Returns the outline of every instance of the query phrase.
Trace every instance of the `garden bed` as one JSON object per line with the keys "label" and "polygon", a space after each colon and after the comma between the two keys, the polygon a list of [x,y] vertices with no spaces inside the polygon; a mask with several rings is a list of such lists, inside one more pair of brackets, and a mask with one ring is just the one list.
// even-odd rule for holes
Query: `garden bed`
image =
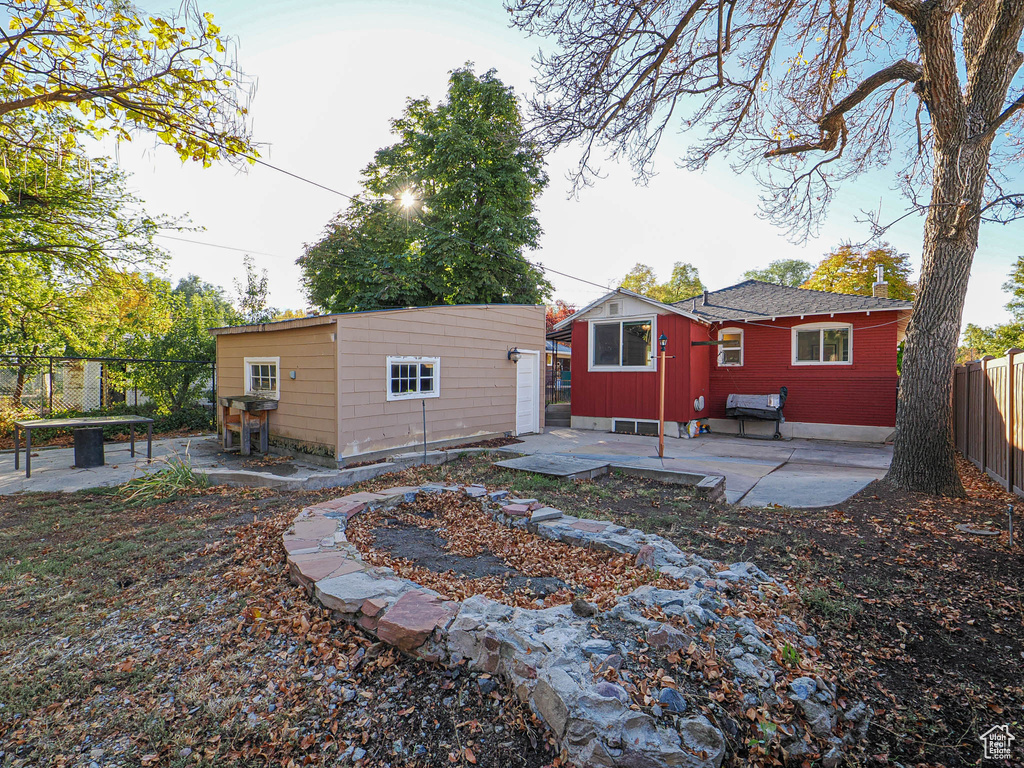
{"label": "garden bed", "polygon": [[543,538],[521,528],[512,528],[497,522],[478,500],[456,493],[420,494],[414,502],[405,502],[393,508],[379,508],[355,516],[345,531],[348,539],[357,546],[364,561],[375,566],[390,567],[400,576],[434,590],[447,600],[462,600],[476,593],[512,606],[530,608],[566,605],[581,597],[607,609],[617,598],[647,583],[665,589],[680,589],[688,585],[646,568],[636,568],[633,556],[591,549],[583,549]]}

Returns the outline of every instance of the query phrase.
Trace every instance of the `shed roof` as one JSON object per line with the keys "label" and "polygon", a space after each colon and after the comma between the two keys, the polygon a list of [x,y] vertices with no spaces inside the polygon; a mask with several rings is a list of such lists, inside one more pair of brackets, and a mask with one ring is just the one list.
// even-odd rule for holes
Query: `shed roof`
{"label": "shed roof", "polygon": [[902,300],[877,298],[870,296],[837,293],[785,286],[753,280],[749,280],[739,284],[708,293],[706,298],[700,295],[674,304],[708,322],[740,320],[770,319],[780,317],[838,313],[865,312],[885,310],[912,310],[912,302]]}
{"label": "shed roof", "polygon": [[294,318],[258,324],[220,327],[207,330],[213,335],[220,335],[282,330],[335,323],[337,319],[356,316],[400,312],[414,312],[418,310],[454,310],[467,307],[540,307],[544,305],[522,304],[447,304],[411,307],[400,307],[306,316],[301,318]]}

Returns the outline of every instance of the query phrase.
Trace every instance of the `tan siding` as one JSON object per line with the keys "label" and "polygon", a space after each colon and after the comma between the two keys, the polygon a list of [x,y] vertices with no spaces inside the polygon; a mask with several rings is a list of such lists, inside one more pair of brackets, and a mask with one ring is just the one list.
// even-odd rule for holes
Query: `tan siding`
{"label": "tan siding", "polygon": [[[337,445],[337,420],[336,345],[331,336],[335,331],[334,325],[321,323],[313,325],[294,325],[284,328],[254,332],[221,334],[217,336],[218,392],[220,396],[244,393],[244,357],[280,357],[279,384],[281,396],[278,409],[270,415],[271,437],[281,437],[327,448],[333,453]],[[289,379],[289,373],[296,370],[296,380]]]}
{"label": "tan siding", "polygon": [[[346,457],[413,445],[422,442],[422,402],[426,402],[428,441],[468,438],[487,433],[512,432],[515,428],[515,365],[507,359],[508,348],[544,351],[544,307],[495,305],[438,307],[338,317],[338,357],[340,398],[339,455]],[[403,355],[441,358],[440,397],[423,400],[386,401],[386,357]],[[538,370],[541,416],[543,426],[543,364]]]}

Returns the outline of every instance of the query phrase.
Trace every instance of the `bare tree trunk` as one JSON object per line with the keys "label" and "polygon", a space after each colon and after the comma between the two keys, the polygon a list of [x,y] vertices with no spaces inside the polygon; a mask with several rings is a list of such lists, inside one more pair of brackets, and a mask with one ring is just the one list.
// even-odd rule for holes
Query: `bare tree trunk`
{"label": "bare tree trunk", "polygon": [[964,141],[936,149],[931,206],[926,221],[920,286],[906,340],[903,370],[899,388],[893,461],[884,480],[896,488],[950,496],[966,495],[956,466],[952,430],[952,374],[966,291],[978,239],[980,207],[988,163],[989,145]]}

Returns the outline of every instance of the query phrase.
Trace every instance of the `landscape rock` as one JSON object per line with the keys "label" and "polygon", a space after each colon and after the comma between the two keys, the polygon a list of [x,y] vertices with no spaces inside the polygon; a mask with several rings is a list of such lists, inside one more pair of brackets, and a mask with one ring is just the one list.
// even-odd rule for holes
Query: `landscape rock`
{"label": "landscape rock", "polygon": [[817,686],[814,679],[807,677],[801,677],[795,679],[789,683],[790,694],[790,698],[796,701],[804,701],[810,698],[816,692]]}
{"label": "landscape rock", "polygon": [[664,708],[669,712],[675,714],[683,714],[687,708],[687,703],[685,699],[677,690],[670,688],[662,688],[659,697],[659,701]]}
{"label": "landscape rock", "polygon": [[355,614],[366,600],[380,598],[390,603],[395,601],[404,593],[413,588],[410,584],[392,579],[381,578],[365,571],[357,571],[351,573],[318,581],[315,588],[317,599],[327,608],[345,614]]}
{"label": "landscape rock", "polygon": [[817,737],[823,739],[829,738],[835,725],[833,716],[828,707],[811,699],[797,701],[806,719],[811,733]]}
{"label": "landscape rock", "polygon": [[635,567],[655,568],[655,548],[649,544],[643,544],[638,551],[635,560]]}
{"label": "landscape rock", "polygon": [[690,645],[692,638],[669,624],[661,623],[646,632],[646,642],[653,648],[667,652],[671,652],[683,649]]}
{"label": "landscape rock", "polygon": [[379,621],[376,631],[378,638],[408,652],[422,645],[436,627],[445,625],[453,613],[452,604],[444,602],[435,595],[417,590],[412,590],[405,593],[390,607]]}
{"label": "landscape rock", "polygon": [[562,517],[563,515],[562,511],[551,507],[541,507],[533,511],[530,517],[530,522],[535,523],[552,520],[556,520]]}

